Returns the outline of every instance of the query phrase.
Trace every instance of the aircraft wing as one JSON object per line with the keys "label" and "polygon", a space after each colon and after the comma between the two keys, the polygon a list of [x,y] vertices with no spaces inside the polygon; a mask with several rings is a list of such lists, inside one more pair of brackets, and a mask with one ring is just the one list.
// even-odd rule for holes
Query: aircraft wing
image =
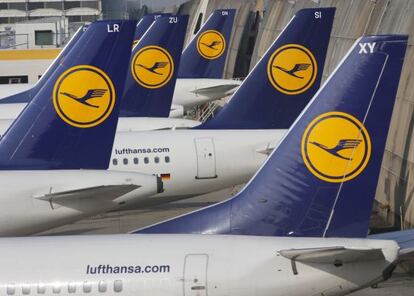
{"label": "aircraft wing", "polygon": [[213,86],[209,87],[199,88],[193,91],[192,92],[197,95],[204,96],[211,98],[221,98],[228,95],[231,95],[239,85],[239,84],[234,83],[236,84],[225,84]]}
{"label": "aircraft wing", "polygon": [[64,190],[48,193],[41,195],[35,196],[37,199],[56,202],[56,203],[74,201],[82,199],[96,200],[100,200],[104,201],[113,200],[136,189],[141,186],[130,184],[123,184],[121,185],[110,185],[87,187],[78,189],[70,190]]}
{"label": "aircraft wing", "polygon": [[283,257],[300,262],[309,263],[314,263],[333,264],[339,261],[342,262],[356,262],[367,261],[384,260],[385,258],[383,254],[382,249],[357,249],[341,247],[325,247],[321,248],[294,249],[282,250],[281,249],[280,253]]}

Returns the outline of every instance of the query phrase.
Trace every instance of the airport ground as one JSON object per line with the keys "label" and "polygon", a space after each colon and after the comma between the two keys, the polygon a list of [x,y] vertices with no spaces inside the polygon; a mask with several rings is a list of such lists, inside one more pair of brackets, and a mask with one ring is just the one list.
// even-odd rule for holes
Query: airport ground
{"label": "airport ground", "polygon": [[151,208],[136,210],[132,210],[116,212],[112,212],[85,219],[75,223],[64,226],[42,233],[42,234],[55,235],[88,234],[115,234],[124,233],[174,217],[215,203],[224,199],[230,196],[236,192],[235,188],[221,190],[213,193],[202,195],[189,199],[179,201]]}
{"label": "airport ground", "polygon": [[400,272],[395,273],[391,279],[385,282],[380,284],[374,288],[367,288],[356,292],[349,295],[356,296],[412,296],[414,293],[414,276],[398,271]]}
{"label": "airport ground", "polygon": [[[226,198],[234,194],[239,188],[232,188],[215,192],[176,202],[147,209],[137,210],[131,210],[120,212],[113,212],[104,214],[51,230],[43,233],[50,235],[92,234],[109,234],[126,233],[132,230],[170,218],[213,204]],[[380,284],[374,288],[370,287],[352,294],[354,296],[414,296],[414,273],[408,273],[403,269],[398,269],[390,280]]]}

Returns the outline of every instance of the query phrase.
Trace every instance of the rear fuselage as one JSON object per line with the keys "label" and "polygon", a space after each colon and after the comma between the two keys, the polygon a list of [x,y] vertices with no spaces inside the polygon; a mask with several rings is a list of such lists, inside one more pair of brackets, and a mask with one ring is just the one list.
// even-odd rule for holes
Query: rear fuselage
{"label": "rear fuselage", "polygon": [[[143,207],[161,204],[202,194],[226,188],[247,182],[258,169],[268,156],[269,149],[273,148],[284,135],[285,130],[165,130],[130,132],[117,132],[114,143],[109,170],[114,171],[143,173],[149,175],[158,175],[164,182],[164,192],[134,201],[134,207]],[[43,183],[49,180],[43,178]]]}
{"label": "rear fuselage", "polygon": [[[343,239],[318,239],[234,236],[182,235],[118,235],[113,236],[43,237],[0,240],[0,250],[2,263],[0,267],[0,294],[5,295],[85,295],[128,295],[215,296],[249,296],[253,295],[274,296],[342,295],[382,280],[382,272],[397,257],[398,247],[393,241],[379,241]],[[361,260],[336,266],[328,263],[313,263],[303,264],[296,261],[296,271],[292,270],[292,261],[280,255],[280,250],[309,248],[332,247],[343,246],[349,248],[381,248],[385,259],[370,261]]]}
{"label": "rear fuselage", "polygon": [[[132,173],[107,171],[81,170],[45,170],[43,171],[0,171],[0,209],[2,209],[0,217],[0,236],[13,236],[28,235],[63,225],[110,210],[115,210],[130,202],[142,199],[146,199],[157,192],[158,188],[157,179],[153,176]],[[124,190],[110,191],[101,191],[103,186],[129,185],[136,185],[136,189],[125,194]]]}
{"label": "rear fuselage", "polygon": [[155,174],[161,177],[164,182],[164,192],[155,196],[170,199],[183,198],[214,191],[243,183],[250,179],[267,157],[266,153],[260,152],[266,147],[274,147],[284,134],[286,130],[168,130],[164,131],[153,131],[129,133],[117,133],[111,158],[110,170],[138,172],[148,174]]}

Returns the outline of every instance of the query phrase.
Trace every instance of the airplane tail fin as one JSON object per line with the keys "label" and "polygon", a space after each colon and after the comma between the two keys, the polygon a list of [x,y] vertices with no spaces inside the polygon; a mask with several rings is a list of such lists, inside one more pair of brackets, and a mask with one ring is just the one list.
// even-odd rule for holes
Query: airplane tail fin
{"label": "airplane tail fin", "polygon": [[25,91],[20,93],[15,94],[0,100],[0,104],[26,103],[30,102],[36,93],[42,88],[53,73],[63,61],[70,51],[74,46],[83,34],[87,29],[88,25],[83,25],[77,31],[48,68],[46,70],[42,76],[31,89]]}
{"label": "airplane tail fin", "polygon": [[92,23],[48,80],[14,122],[0,141],[0,169],[104,169],[108,168],[118,118],[119,108],[130,57],[132,40],[136,23],[132,21],[99,21]]}
{"label": "airplane tail fin", "polygon": [[162,16],[169,16],[172,14],[168,13],[154,13],[152,14],[148,14],[142,17],[140,21],[137,24],[134,36],[133,46],[135,46],[143,36],[156,19],[157,19]]}
{"label": "airplane tail fin", "polygon": [[202,129],[288,129],[318,89],[320,85],[335,12],[335,8],[316,8],[299,10],[276,39],[230,99],[229,103],[214,117],[196,128]]}
{"label": "airplane tail fin", "polygon": [[357,40],[346,56],[314,97],[264,164],[241,192],[233,198],[207,208],[137,231],[143,233],[207,233],[294,236],[335,237],[366,237],[387,136],[407,44],[408,36],[401,35],[364,36]]}
{"label": "airplane tail fin", "polygon": [[179,78],[223,78],[223,73],[227,55],[236,9],[220,9],[214,11],[199,31],[190,42],[183,52],[178,75]]}
{"label": "airplane tail fin", "polygon": [[170,110],[174,91],[178,68],[180,61],[188,19],[188,15],[180,15],[176,16],[162,16],[157,19],[133,49],[130,64],[130,70],[127,75],[120,116],[127,117],[168,117]]}

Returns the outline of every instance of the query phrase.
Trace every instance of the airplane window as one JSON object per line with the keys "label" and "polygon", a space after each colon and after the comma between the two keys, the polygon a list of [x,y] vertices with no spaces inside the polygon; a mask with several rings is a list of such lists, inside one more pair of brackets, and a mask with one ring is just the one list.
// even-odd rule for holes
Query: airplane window
{"label": "airplane window", "polygon": [[68,286],[68,292],[71,293],[76,293],[76,283],[69,283]]}
{"label": "airplane window", "polygon": [[165,162],[168,163],[170,162],[170,157],[169,156],[165,156]]}
{"label": "airplane window", "polygon": [[149,163],[149,158],[148,157],[144,157],[144,163],[147,164]]}
{"label": "airplane window", "polygon": [[159,163],[160,160],[159,157],[155,157],[154,160],[155,163]]}
{"label": "airplane window", "polygon": [[116,293],[122,292],[123,287],[122,282],[121,280],[115,280],[114,283],[114,292],[118,292]]}
{"label": "airplane window", "polygon": [[117,165],[118,164],[118,160],[114,158],[112,162],[113,162],[113,165]]}
{"label": "airplane window", "polygon": [[103,293],[107,291],[107,285],[105,281],[100,281],[98,285],[98,288],[99,292]]}
{"label": "airplane window", "polygon": [[128,164],[128,159],[126,158],[123,159],[123,164],[126,165]]}
{"label": "airplane window", "polygon": [[38,283],[37,289],[37,293],[40,294],[45,294],[46,290],[46,288],[45,284],[41,283]]}
{"label": "airplane window", "polygon": [[92,289],[92,287],[91,283],[90,283],[86,281],[83,283],[83,292],[86,293],[90,293]]}
{"label": "airplane window", "polygon": [[22,285],[22,294],[25,295],[29,295],[30,293],[30,286],[28,285]]}
{"label": "airplane window", "polygon": [[30,285],[26,284],[24,285],[22,285],[22,293],[23,295],[27,295],[30,294]]}
{"label": "airplane window", "polygon": [[61,286],[59,284],[55,284],[55,286],[54,284],[52,290],[54,294],[59,294],[61,291]]}
{"label": "airplane window", "polygon": [[138,164],[139,163],[139,159],[135,157],[133,161],[134,161],[134,164]]}
{"label": "airplane window", "polygon": [[7,285],[7,294],[10,295],[14,295],[15,293],[15,286],[14,284],[11,284]]}

